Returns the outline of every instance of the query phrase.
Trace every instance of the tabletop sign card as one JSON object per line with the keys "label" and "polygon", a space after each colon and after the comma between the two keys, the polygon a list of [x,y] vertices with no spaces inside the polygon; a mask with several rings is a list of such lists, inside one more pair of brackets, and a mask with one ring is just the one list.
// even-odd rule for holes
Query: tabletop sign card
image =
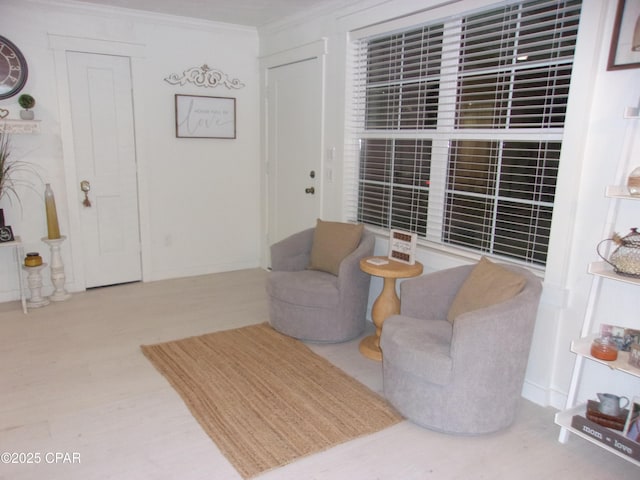
{"label": "tabletop sign card", "polygon": [[175,95],[176,136],[182,138],[225,138],[232,139],[236,138],[236,127],[235,98],[182,95]]}
{"label": "tabletop sign card", "polygon": [[388,257],[393,260],[410,265],[415,265],[415,255],[417,239],[417,234],[402,231],[394,229],[390,230],[389,252]]}

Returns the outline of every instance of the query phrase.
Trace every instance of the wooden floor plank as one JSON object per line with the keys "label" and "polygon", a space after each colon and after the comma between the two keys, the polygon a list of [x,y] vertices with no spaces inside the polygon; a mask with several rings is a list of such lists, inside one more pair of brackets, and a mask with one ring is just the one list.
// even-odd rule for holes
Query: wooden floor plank
{"label": "wooden floor plank", "polygon": [[[263,322],[268,314],[264,284],[267,273],[258,269],[155,282],[131,284],[92,290],[23,315],[19,302],[0,303],[0,451],[33,452],[79,452],[81,464],[67,465],[42,463],[38,465],[0,464],[0,480],[132,479],[233,480],[241,479],[196,422],[178,396],[141,353],[139,346]],[[554,410],[523,401],[516,423],[504,432],[478,437],[451,436],[425,430],[406,421],[375,434],[361,438],[256,477],[263,480],[347,480],[502,479],[579,478],[583,480],[609,478],[636,480],[640,473],[635,466],[583,440],[572,437],[567,445],[557,443],[558,427],[553,423]],[[359,355],[357,340],[335,345],[310,345],[313,349],[375,391],[382,393],[381,365]]]}

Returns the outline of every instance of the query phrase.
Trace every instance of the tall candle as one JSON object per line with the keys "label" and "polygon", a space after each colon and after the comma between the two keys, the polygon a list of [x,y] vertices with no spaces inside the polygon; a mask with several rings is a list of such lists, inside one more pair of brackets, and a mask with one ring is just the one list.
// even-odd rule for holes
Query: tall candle
{"label": "tall candle", "polygon": [[61,238],[59,227],[54,195],[49,183],[45,185],[45,202],[47,222],[48,236],[49,239],[57,239]]}

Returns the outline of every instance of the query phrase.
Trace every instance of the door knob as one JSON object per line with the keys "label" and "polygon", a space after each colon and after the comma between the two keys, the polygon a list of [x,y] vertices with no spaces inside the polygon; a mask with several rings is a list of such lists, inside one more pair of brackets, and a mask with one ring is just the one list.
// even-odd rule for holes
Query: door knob
{"label": "door knob", "polygon": [[313,187],[309,187],[305,189],[305,193],[310,194],[312,194],[312,196],[315,192],[315,188],[312,186]]}
{"label": "door knob", "polygon": [[88,193],[91,189],[90,182],[86,180],[84,180],[80,182],[80,185],[81,189],[84,193],[85,197],[82,203],[86,207],[91,207],[91,203],[88,197]]}

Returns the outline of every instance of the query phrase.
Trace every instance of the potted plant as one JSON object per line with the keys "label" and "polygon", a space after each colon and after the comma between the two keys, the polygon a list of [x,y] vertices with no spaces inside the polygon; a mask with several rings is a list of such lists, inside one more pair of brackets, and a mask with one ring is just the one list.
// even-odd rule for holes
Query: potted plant
{"label": "potted plant", "polygon": [[20,119],[27,120],[34,120],[34,112],[30,110],[35,106],[36,102],[35,98],[28,94],[23,94],[19,96],[18,101],[19,105],[24,109],[20,111]]}
{"label": "potted plant", "polygon": [[[22,206],[18,192],[18,187],[25,187],[33,189],[32,184],[25,178],[25,175],[38,175],[30,163],[19,160],[11,159],[11,152],[10,135],[0,130],[0,206],[5,196],[12,205],[14,199]],[[3,224],[4,216],[3,211],[0,207],[0,220]]]}

